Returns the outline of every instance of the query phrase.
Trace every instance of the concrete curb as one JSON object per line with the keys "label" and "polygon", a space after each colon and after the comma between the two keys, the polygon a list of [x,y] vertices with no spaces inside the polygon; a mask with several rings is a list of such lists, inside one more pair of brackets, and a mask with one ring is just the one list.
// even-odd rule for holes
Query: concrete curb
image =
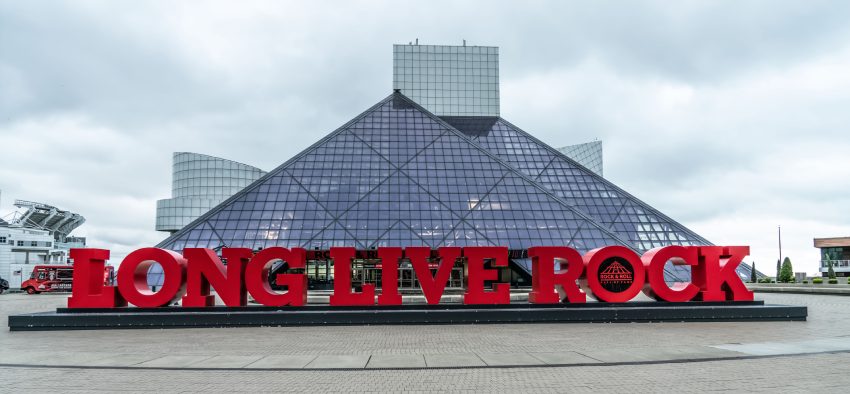
{"label": "concrete curb", "polygon": [[821,284],[807,285],[796,285],[790,284],[786,285],[782,284],[776,285],[754,284],[747,284],[747,287],[754,292],[773,293],[806,294],[837,295],[850,296],[850,285],[825,285]]}

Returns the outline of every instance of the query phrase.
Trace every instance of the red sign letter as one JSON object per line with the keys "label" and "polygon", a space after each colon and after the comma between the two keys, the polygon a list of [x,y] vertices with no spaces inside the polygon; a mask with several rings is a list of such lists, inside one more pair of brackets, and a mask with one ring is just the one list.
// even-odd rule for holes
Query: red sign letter
{"label": "red sign letter", "polygon": [[509,304],[510,300],[509,283],[493,283],[493,291],[484,291],[484,280],[494,281],[498,280],[498,270],[485,268],[485,259],[489,259],[493,261],[492,265],[495,267],[507,267],[508,247],[463,247],[463,255],[468,259],[467,263],[468,271],[468,282],[466,291],[463,300],[463,304]]}
{"label": "red sign letter", "polygon": [[105,261],[109,259],[110,250],[98,249],[87,249],[71,248],[70,257],[73,261],[72,295],[68,299],[67,304],[69,308],[110,308],[118,306],[127,306],[126,302],[114,286],[104,286],[104,273]]}
{"label": "red sign letter", "polygon": [[[119,267],[118,274],[118,287],[123,297],[131,304],[141,307],[158,307],[167,306],[176,302],[182,297],[185,291],[186,260],[179,254],[170,250],[155,248],[143,248],[130,253],[123,261]],[[147,278],[148,270],[154,263],[158,263],[163,269],[163,284],[160,290],[154,293],[148,288]]]}
{"label": "red sign letter", "polygon": [[282,247],[269,247],[259,252],[249,261],[245,270],[245,284],[248,291],[255,300],[265,306],[301,306],[305,304],[307,299],[307,278],[305,274],[278,274],[275,278],[276,283],[287,288],[287,293],[277,293],[271,287],[269,281],[269,273],[273,262],[281,260],[291,269],[306,268],[306,253],[304,249],[300,248],[287,249]]}
{"label": "red sign letter", "polygon": [[641,259],[646,270],[649,286],[645,286],[643,292],[648,296],[657,300],[672,302],[685,302],[693,300],[699,292],[699,287],[690,282],[677,282],[671,288],[665,283],[664,270],[667,261],[672,260],[674,264],[695,266],[698,262],[698,247],[666,246],[668,247],[655,248],[645,253]]}
{"label": "red sign letter", "polygon": [[[630,249],[622,246],[609,246],[592,250],[584,256],[586,267],[586,282],[593,296],[604,302],[627,302],[636,296],[641,290],[645,281],[644,267],[638,255]],[[603,286],[603,282],[607,282],[609,287],[626,287],[623,291],[610,291]],[[603,262],[608,266],[604,270],[599,270]],[[623,264],[631,265],[631,272]],[[610,269],[611,273],[605,272]]]}
{"label": "red sign letter", "polygon": [[378,256],[381,261],[382,278],[381,279],[381,292],[377,299],[379,305],[402,305],[402,297],[398,290],[398,267],[402,252],[401,248],[397,247],[378,247]]}
{"label": "red sign letter", "polygon": [[[536,304],[550,304],[559,303],[563,300],[572,303],[586,303],[586,294],[581,290],[576,282],[585,269],[582,257],[577,250],[567,247],[533,247],[527,250],[532,260],[532,290],[529,294],[529,302]],[[558,259],[559,270],[555,273],[555,259]],[[558,285],[558,291],[554,288]]]}
{"label": "red sign letter", "polygon": [[461,248],[457,247],[440,247],[438,250],[440,261],[436,273],[432,275],[427,258],[430,257],[431,249],[427,247],[406,247],[404,251],[406,257],[410,260],[426,301],[429,304],[439,304],[441,297],[444,292],[447,283],[456,260],[460,257],[461,252]]}
{"label": "red sign letter", "polygon": [[700,246],[699,251],[699,264],[692,271],[692,281],[701,289],[700,296],[703,301],[722,301],[726,300],[743,301],[751,301],[755,298],[753,292],[748,290],[736,271],[737,266],[741,263],[742,259],[749,254],[749,246],[732,246],[728,247],[712,246]]}
{"label": "red sign letter", "polygon": [[184,255],[188,262],[187,273],[187,291],[182,300],[182,307],[199,307],[215,305],[215,296],[210,295],[210,287],[213,287],[226,306],[247,306],[247,299],[244,275],[246,265],[253,252],[247,248],[223,248],[222,253],[227,260],[226,268],[216,254],[211,249],[193,248],[185,248]]}
{"label": "red sign letter", "polygon": [[356,250],[351,247],[330,247],[330,254],[331,258],[334,262],[334,292],[330,297],[329,302],[331,306],[364,305],[374,305],[375,301],[375,288],[374,284],[363,284],[361,293],[356,293],[352,292],[351,285],[351,261],[356,255]]}

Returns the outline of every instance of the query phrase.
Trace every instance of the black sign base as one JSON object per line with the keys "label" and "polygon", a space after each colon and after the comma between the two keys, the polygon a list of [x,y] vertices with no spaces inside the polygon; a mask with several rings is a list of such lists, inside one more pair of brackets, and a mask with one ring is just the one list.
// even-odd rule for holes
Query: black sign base
{"label": "black sign base", "polygon": [[806,321],[807,306],[764,305],[763,301],[749,302],[691,302],[687,303],[635,302],[615,304],[602,303],[539,305],[532,304],[480,305],[445,304],[441,305],[408,305],[388,307],[330,307],[326,305],[314,305],[278,308],[257,306],[247,307],[184,308],[177,306],[162,308],[75,309],[60,308],[55,312],[38,313],[8,316],[10,331],[163,328],[278,326],[357,325],[452,324],[539,323],[609,323],[632,322],[700,322],[723,321]]}

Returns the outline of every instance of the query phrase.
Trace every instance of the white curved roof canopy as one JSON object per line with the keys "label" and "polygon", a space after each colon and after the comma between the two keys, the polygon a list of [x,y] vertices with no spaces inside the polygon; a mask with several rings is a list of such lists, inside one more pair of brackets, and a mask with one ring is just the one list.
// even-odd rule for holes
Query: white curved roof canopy
{"label": "white curved roof canopy", "polygon": [[26,208],[26,211],[22,213],[15,213],[14,217],[9,225],[50,231],[56,240],[64,242],[65,238],[75,229],[84,223],[85,219],[82,215],[65,210],[62,210],[54,206],[42,203],[22,200],[15,200],[14,205],[19,208]]}

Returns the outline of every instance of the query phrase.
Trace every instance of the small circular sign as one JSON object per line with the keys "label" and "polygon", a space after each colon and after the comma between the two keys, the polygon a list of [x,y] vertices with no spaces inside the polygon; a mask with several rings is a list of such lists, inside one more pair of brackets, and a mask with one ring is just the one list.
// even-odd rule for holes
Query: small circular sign
{"label": "small circular sign", "polygon": [[602,261],[599,268],[598,275],[599,284],[606,290],[613,293],[620,293],[629,289],[632,285],[634,281],[634,268],[629,261],[621,257],[610,257]]}
{"label": "small circular sign", "polygon": [[645,282],[645,271],[640,258],[634,251],[622,246],[609,246],[589,251],[584,257],[587,262],[586,271],[586,283],[594,297],[603,302],[626,302],[634,298],[643,287]]}

